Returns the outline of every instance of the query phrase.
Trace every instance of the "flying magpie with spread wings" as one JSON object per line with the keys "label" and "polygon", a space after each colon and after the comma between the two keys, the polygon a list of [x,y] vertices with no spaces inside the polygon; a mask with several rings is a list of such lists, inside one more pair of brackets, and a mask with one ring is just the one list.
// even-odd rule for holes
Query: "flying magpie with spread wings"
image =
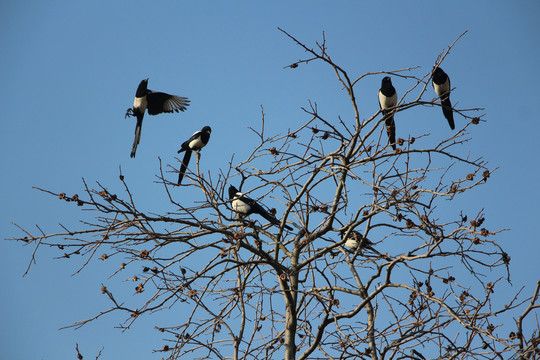
{"label": "flying magpie with spread wings", "polygon": [[[259,204],[254,200],[245,195],[237,190],[232,184],[229,188],[229,197],[232,205],[232,209],[236,212],[238,216],[242,218],[251,214],[255,213],[260,215],[268,221],[277,226],[280,226],[281,222],[267,211]],[[286,224],[285,223],[283,227],[291,231],[294,230]]]}
{"label": "flying magpie with spread wings", "polygon": [[386,129],[389,138],[389,142],[394,150],[396,150],[396,146],[394,114],[394,110],[387,110],[397,106],[397,94],[395,89],[392,84],[390,77],[388,75],[382,79],[380,91],[378,93],[378,97],[380,108],[382,111]]}
{"label": "flying magpie with spread wings", "polygon": [[156,115],[162,113],[169,113],[181,111],[185,111],[190,102],[187,98],[168,94],[161,92],[155,92],[147,89],[148,82],[148,78],[141,81],[137,89],[134,101],[133,108],[128,108],[125,117],[134,116],[137,118],[137,122],[135,132],[135,137],[131,154],[131,158],[135,157],[136,150],[140,140],[141,134],[142,123],[145,111],[148,110],[148,115]]}
{"label": "flying magpie with spread wings", "polygon": [[197,131],[186,141],[182,144],[180,150],[178,150],[178,153],[185,151],[185,153],[179,173],[178,185],[180,185],[190,160],[193,151],[200,151],[208,142],[210,137],[211,131],[211,126],[204,126],[201,130]]}
{"label": "flying magpie with spread wings", "polygon": [[441,100],[441,102],[443,113],[449,124],[451,129],[454,130],[455,126],[452,107],[450,99],[450,92],[451,88],[450,79],[446,73],[439,67],[436,67],[433,73],[432,82],[433,87],[437,95]]}

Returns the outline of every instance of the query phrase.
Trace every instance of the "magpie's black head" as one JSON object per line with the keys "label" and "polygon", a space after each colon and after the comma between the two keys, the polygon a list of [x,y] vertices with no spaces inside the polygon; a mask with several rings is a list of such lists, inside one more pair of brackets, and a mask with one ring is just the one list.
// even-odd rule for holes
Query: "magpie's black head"
{"label": "magpie's black head", "polygon": [[239,191],[233,186],[231,184],[228,190],[229,192],[229,198],[232,199],[237,195],[235,194]]}
{"label": "magpie's black head", "polygon": [[435,77],[439,77],[444,76],[445,72],[440,67],[436,67],[433,72],[433,76]]}
{"label": "magpie's black head", "polygon": [[391,85],[392,84],[391,82],[391,78],[388,76],[387,76],[383,78],[381,83],[383,87],[386,83],[387,84]]}
{"label": "magpie's black head", "polygon": [[148,78],[142,80],[139,85],[136,93],[136,97],[141,97],[145,95],[147,90],[148,80]]}
{"label": "magpie's black head", "polygon": [[212,131],[210,126],[204,126],[201,131],[204,132],[212,133],[210,132]]}
{"label": "magpie's black head", "polygon": [[436,84],[442,84],[447,81],[448,77],[447,75],[440,67],[436,67],[433,72],[432,81]]}

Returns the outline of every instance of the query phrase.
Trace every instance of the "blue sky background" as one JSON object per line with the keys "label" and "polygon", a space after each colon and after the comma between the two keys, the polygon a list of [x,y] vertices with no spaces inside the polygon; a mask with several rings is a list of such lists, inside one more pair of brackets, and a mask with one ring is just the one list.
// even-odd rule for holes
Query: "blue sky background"
{"label": "blue sky background", "polygon": [[[85,213],[31,187],[36,186],[58,192],[82,194],[82,177],[92,186],[97,181],[120,193],[119,166],[142,209],[161,213],[165,198],[155,176],[159,171],[158,155],[165,162],[179,166],[174,155],[182,142],[206,124],[213,128],[211,142],[203,154],[202,170],[225,168],[233,153],[242,158],[257,141],[246,127],[258,127],[263,105],[269,132],[283,133],[309,118],[299,109],[311,99],[326,113],[351,118],[349,105],[332,71],[317,62],[293,70],[282,68],[306,55],[277,29],[278,25],[311,46],[325,33],[330,55],[354,78],[366,72],[421,66],[417,75],[429,71],[439,53],[466,30],[470,31],[458,43],[443,64],[455,88],[451,100],[461,108],[484,107],[487,123],[471,128],[473,140],[465,145],[473,157],[483,156],[492,168],[499,167],[486,184],[467,195],[460,205],[472,213],[485,207],[487,228],[510,228],[498,238],[511,257],[513,292],[525,285],[529,294],[538,279],[538,204],[540,200],[538,160],[538,86],[540,82],[539,1],[510,2],[496,1],[413,2],[245,1],[230,2],[144,1],[1,1],[0,5],[0,67],[2,76],[0,124],[0,239],[22,236],[12,222],[30,229],[37,223],[46,233],[60,230],[58,223],[75,226]],[[93,265],[74,278],[78,262],[51,259],[59,253],[42,248],[28,276],[23,277],[34,247],[0,240],[0,359],[74,359],[76,342],[85,358],[94,358],[104,345],[102,359],[137,358],[162,358],[160,353],[152,355],[151,349],[160,347],[160,333],[151,329],[153,322],[145,319],[123,334],[114,328],[124,317],[112,315],[77,331],[57,329],[106,309],[108,304],[99,291],[102,281],[112,273],[107,266]],[[138,82],[148,76],[151,89],[189,97],[193,103],[185,113],[145,118],[141,140],[135,160],[129,157],[136,121],[124,118],[125,109],[131,106]],[[365,119],[378,110],[377,95],[381,76],[372,76],[358,85],[357,96]],[[439,112],[437,123],[422,131],[448,137],[449,128]],[[412,123],[396,120],[403,138],[415,130]],[[394,83],[400,95],[411,84],[397,78]],[[232,136],[246,137],[247,143],[231,141]],[[464,126],[462,117],[456,118],[457,128]]]}

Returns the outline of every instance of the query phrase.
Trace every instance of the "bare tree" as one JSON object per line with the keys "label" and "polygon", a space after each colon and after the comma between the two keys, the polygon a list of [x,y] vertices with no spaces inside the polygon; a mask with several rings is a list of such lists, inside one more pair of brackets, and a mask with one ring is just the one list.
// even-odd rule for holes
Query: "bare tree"
{"label": "bare tree", "polygon": [[[473,158],[467,153],[468,127],[482,124],[481,109],[453,109],[463,126],[441,141],[426,132],[405,136],[399,132],[399,115],[412,108],[425,109],[442,106],[430,87],[432,69],[417,77],[418,67],[366,73],[354,79],[328,55],[325,39],[312,48],[279,29],[308,55],[286,67],[293,69],[321,60],[334,72],[350,102],[353,117],[330,119],[321,114],[315,101],[303,108],[308,120],[285,134],[267,135],[263,110],[260,129],[251,129],[259,143],[244,161],[232,159],[227,169],[205,173],[188,170],[184,187],[175,188],[162,169],[159,179],[177,211],[156,215],[140,211],[123,175],[119,174],[126,193],[122,196],[109,192],[106,186],[91,188],[84,182],[84,197],[42,190],[93,211],[97,215],[80,230],[67,229],[53,234],[25,232],[27,236],[16,240],[59,248],[66,258],[81,256],[87,263],[98,260],[118,262],[118,271],[102,287],[101,292],[110,299],[111,307],[93,317],[70,325],[76,328],[114,311],[126,312],[124,328],[157,310],[173,311],[182,320],[174,326],[156,326],[168,342],[159,350],[166,359],[190,358],[313,359],[415,359],[438,358],[452,359],[537,358],[539,329],[525,331],[523,323],[537,310],[538,286],[530,299],[516,292],[502,305],[493,296],[500,281],[510,281],[509,257],[494,238],[502,229],[485,229],[485,213],[441,211],[452,201],[486,182],[493,172],[482,158]],[[403,93],[393,111],[398,126],[395,152],[389,143],[380,110],[363,120],[354,91],[366,77],[384,75],[405,78],[411,86]],[[227,188],[233,184],[250,197],[278,208],[280,225],[266,224],[263,218],[238,219],[231,208]],[[136,297],[121,300],[115,296],[115,279],[133,279]],[[506,313],[517,316],[515,331],[501,335],[499,318]],[[187,189],[200,194],[200,200],[192,204],[177,202],[175,192]],[[436,59],[435,68],[443,62],[453,44]],[[345,243],[353,238],[355,247]]]}

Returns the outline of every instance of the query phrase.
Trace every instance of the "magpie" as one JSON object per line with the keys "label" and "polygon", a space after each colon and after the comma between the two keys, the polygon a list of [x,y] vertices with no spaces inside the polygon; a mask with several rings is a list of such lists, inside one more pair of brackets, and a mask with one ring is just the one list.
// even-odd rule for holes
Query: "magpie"
{"label": "magpie", "polygon": [[[248,197],[242,193],[238,191],[235,187],[231,185],[228,190],[229,192],[229,197],[232,205],[232,209],[236,212],[239,217],[242,218],[251,214],[255,213],[260,215],[268,221],[277,226],[280,226],[281,222],[267,211],[259,204],[254,200]],[[285,223],[283,227],[291,231],[294,230],[286,224]]]}
{"label": "magpie", "polygon": [[125,117],[134,116],[137,118],[137,122],[135,132],[135,137],[131,154],[131,158],[135,157],[136,150],[140,140],[141,135],[142,121],[146,109],[149,115],[156,115],[164,112],[169,113],[181,111],[185,111],[190,102],[187,98],[168,94],[161,92],[154,92],[148,89],[147,90],[148,78],[141,81],[137,89],[134,101],[133,108],[128,108]]}
{"label": "magpie", "polygon": [[179,173],[178,185],[180,185],[190,160],[193,151],[200,151],[208,142],[210,137],[211,131],[210,126],[204,126],[201,130],[197,131],[186,141],[182,144],[180,150],[178,150],[178,153],[185,151],[185,153]]}
{"label": "magpie", "polygon": [[[347,237],[344,245],[349,249],[354,251],[358,248],[363,249],[369,249],[377,253],[379,253],[370,245],[374,245],[370,240],[366,238],[361,234],[358,231],[352,230]],[[342,231],[340,236],[344,237],[345,231]]]}
{"label": "magpie", "polygon": [[454,130],[455,126],[452,107],[450,99],[450,89],[451,91],[450,79],[446,73],[439,67],[436,67],[433,73],[432,82],[433,87],[437,95],[441,100],[441,102],[443,113],[449,124],[451,129]]}
{"label": "magpie", "polygon": [[397,94],[395,89],[392,84],[389,76],[387,76],[382,79],[381,87],[378,93],[378,97],[380,108],[382,111],[386,129],[392,148],[396,150],[395,126],[394,117],[393,113],[395,110],[387,110],[397,106]]}

